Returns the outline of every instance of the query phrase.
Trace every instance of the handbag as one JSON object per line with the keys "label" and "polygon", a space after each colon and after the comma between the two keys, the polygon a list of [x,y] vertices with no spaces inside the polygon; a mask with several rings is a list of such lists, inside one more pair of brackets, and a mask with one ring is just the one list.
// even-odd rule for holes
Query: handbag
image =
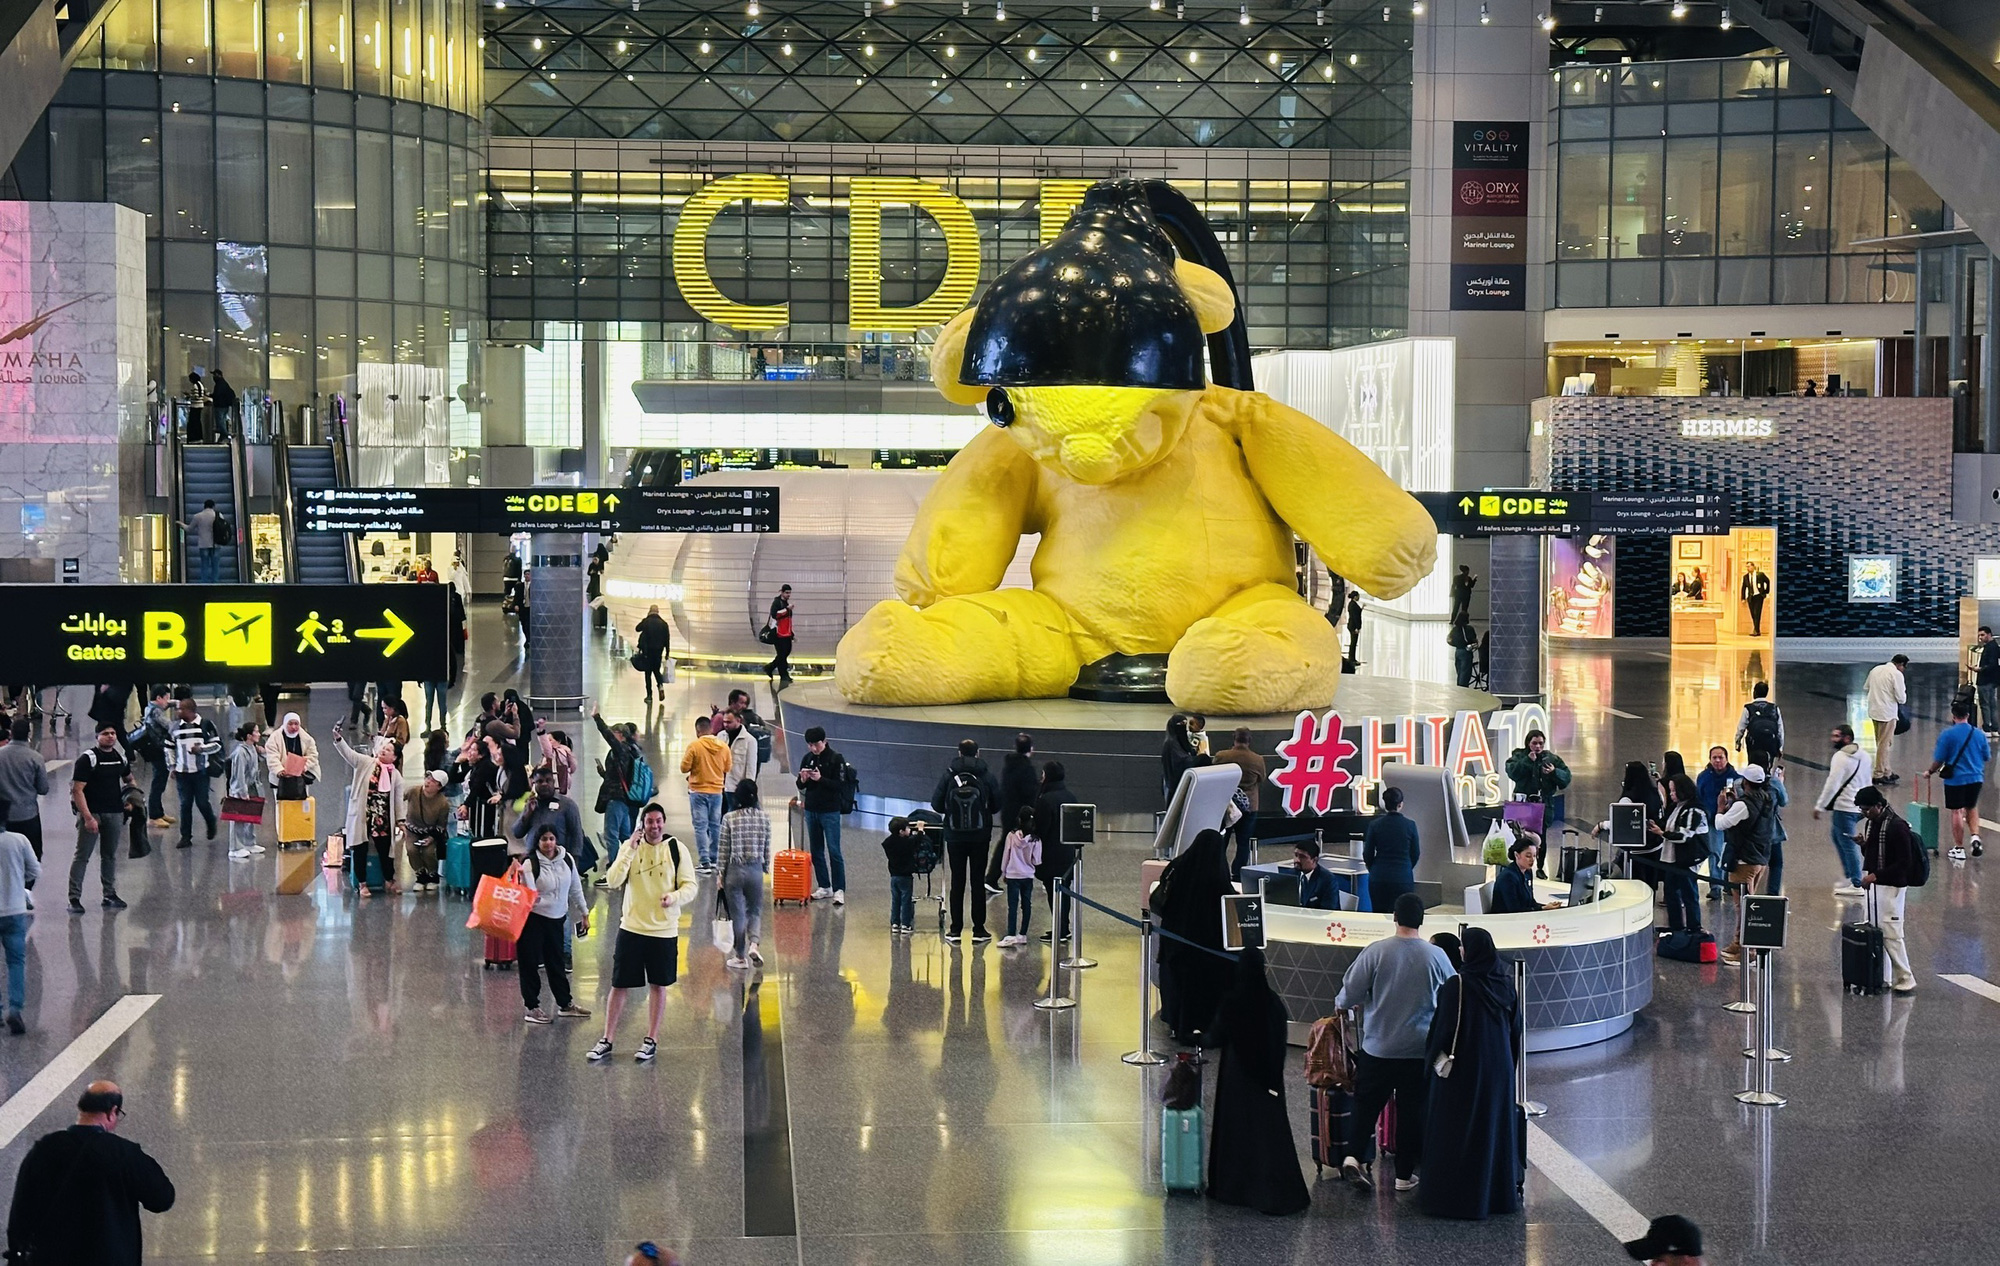
{"label": "handbag", "polygon": [[501,876],[486,875],[482,877],[474,898],[473,909],[466,926],[490,937],[517,943],[536,898],[535,890],[521,881],[521,864],[517,861]]}
{"label": "handbag", "polygon": [[1911,714],[1907,704],[1898,704],[1896,719],[1894,725],[1894,734],[1900,735],[1909,731],[1912,724]]}
{"label": "handbag", "polygon": [[264,819],[267,801],[261,797],[246,797],[223,796],[219,815],[223,821],[260,824]]}
{"label": "handbag", "polygon": [[1938,772],[1940,777],[1948,782],[1952,777],[1956,776],[1956,763],[1962,759],[1975,731],[1969,726],[1968,731],[1957,752],[1952,759],[1941,766]]}
{"label": "handbag", "polygon": [[281,760],[280,771],[281,775],[288,777],[301,777],[307,772],[308,764],[306,757],[302,754],[286,752]]}
{"label": "handbag", "polygon": [[775,644],[776,638],[775,624],[767,621],[757,634],[758,642],[766,644]]}
{"label": "handbag", "polygon": [[711,936],[716,948],[726,954],[734,951],[734,926],[727,909],[719,883],[711,925]]}
{"label": "handbag", "polygon": [[1442,1080],[1450,1077],[1455,1065],[1455,1052],[1462,1026],[1465,985],[1461,979],[1459,985],[1457,1015],[1451,1047],[1448,1051],[1439,1053],[1432,1061],[1432,1070],[1435,1076]]}

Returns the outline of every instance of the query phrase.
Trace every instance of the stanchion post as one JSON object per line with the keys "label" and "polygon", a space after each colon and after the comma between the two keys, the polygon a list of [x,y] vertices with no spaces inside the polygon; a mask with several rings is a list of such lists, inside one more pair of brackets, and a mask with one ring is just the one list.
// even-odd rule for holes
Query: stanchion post
{"label": "stanchion post", "polygon": [[1514,963],[1520,1048],[1521,1053],[1516,1065],[1516,1098],[1525,1115],[1531,1118],[1541,1117],[1547,1113],[1547,1106],[1529,1098],[1527,1067],[1528,1044],[1527,1007],[1527,963],[1518,958]]}
{"label": "stanchion post", "polygon": [[1751,1014],[1757,1012],[1758,1006],[1753,997],[1753,988],[1751,980],[1751,954],[1742,948],[1741,923],[1741,903],[1739,899],[1738,908],[1738,918],[1739,924],[1737,942],[1739,952],[1740,1000],[1723,1005],[1723,1009],[1734,1013]]}
{"label": "stanchion post", "polygon": [[1153,1066],[1165,1063],[1165,1058],[1150,1048],[1150,1013],[1155,942],[1153,916],[1149,910],[1141,910],[1141,944],[1139,990],[1139,1041],[1138,1048],[1121,1056],[1122,1063],[1138,1066]]}
{"label": "stanchion post", "polygon": [[[1061,961],[1060,966],[1066,969],[1085,969],[1097,966],[1097,961],[1084,956],[1082,931],[1084,906],[1076,897],[1083,892],[1083,861],[1086,849],[1078,848],[1073,869],[1074,889],[1065,888],[1070,914],[1070,957]],[[1052,937],[1052,952],[1056,951],[1059,941]]]}
{"label": "stanchion post", "polygon": [[1057,929],[1056,916],[1066,891],[1059,881],[1051,890],[1049,906],[1052,932],[1048,991],[1045,997],[1036,999],[1032,1004],[1033,1008],[1046,1011],[1054,1011],[1072,1008],[1077,1005],[1075,999],[1059,994],[1058,980],[1062,969],[1059,960],[1060,950],[1059,941],[1053,936]]}
{"label": "stanchion post", "polygon": [[1758,949],[1761,982],[1760,989],[1760,1007],[1757,1028],[1757,1051],[1762,1057],[1753,1056],[1753,1089],[1737,1092],[1734,1097],[1737,1101],[1751,1106],[1770,1107],[1784,1106],[1788,1100],[1772,1091],[1772,1057],[1774,992],[1768,960],[1769,949]]}

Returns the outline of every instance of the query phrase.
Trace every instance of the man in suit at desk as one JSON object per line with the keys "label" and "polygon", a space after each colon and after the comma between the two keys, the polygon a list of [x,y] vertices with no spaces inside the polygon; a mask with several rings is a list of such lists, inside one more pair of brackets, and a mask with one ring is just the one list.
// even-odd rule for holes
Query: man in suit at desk
{"label": "man in suit at desk", "polygon": [[1293,861],[1300,876],[1300,889],[1299,904],[1302,909],[1339,910],[1338,891],[1333,876],[1319,864],[1320,849],[1316,841],[1309,839],[1295,844]]}

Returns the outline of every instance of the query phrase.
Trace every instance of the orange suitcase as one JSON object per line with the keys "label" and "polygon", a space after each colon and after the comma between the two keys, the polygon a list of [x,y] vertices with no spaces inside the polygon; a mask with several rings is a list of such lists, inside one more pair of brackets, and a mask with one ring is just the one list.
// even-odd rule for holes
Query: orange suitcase
{"label": "orange suitcase", "polygon": [[796,902],[802,905],[809,903],[812,889],[812,866],[810,853],[799,850],[782,850],[775,855],[773,863],[772,893],[774,905],[789,902]]}

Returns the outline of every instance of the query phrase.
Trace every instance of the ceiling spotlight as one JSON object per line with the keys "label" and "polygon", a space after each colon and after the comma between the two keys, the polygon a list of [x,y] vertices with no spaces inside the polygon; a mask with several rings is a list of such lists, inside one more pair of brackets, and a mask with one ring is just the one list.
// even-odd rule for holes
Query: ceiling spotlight
{"label": "ceiling spotlight", "polygon": [[1676,0],[1671,9],[1671,16],[1675,19],[1681,19],[1685,17],[1687,12],[1687,5],[1681,0]]}
{"label": "ceiling spotlight", "polygon": [[1596,24],[1602,24],[1604,19],[1604,8],[1600,5],[1595,7],[1593,21]]}
{"label": "ceiling spotlight", "polygon": [[883,0],[884,6],[886,8],[891,8],[895,7],[896,0]]}
{"label": "ceiling spotlight", "polygon": [[1491,19],[1489,8],[1486,0],[1482,0],[1479,18],[1481,25],[1490,25]]}
{"label": "ceiling spotlight", "polygon": [[1538,13],[1537,20],[1545,32],[1551,32],[1555,29],[1556,21],[1552,13]]}
{"label": "ceiling spotlight", "polygon": [[969,16],[970,0],[961,0],[961,16]]}
{"label": "ceiling spotlight", "polygon": [[1726,4],[1722,6],[1720,17],[1720,29],[1726,31],[1731,29],[1733,25],[1733,21],[1729,5]]}
{"label": "ceiling spotlight", "polygon": [[1184,2],[1177,2],[1175,11],[1177,20],[1185,20],[1185,6]]}
{"label": "ceiling spotlight", "polygon": [[955,45],[948,45],[945,50],[945,54],[947,58],[955,58],[956,54],[956,50]]}
{"label": "ceiling spotlight", "polygon": [[1358,53],[1350,53],[1348,60],[1351,67],[1358,66]]}
{"label": "ceiling spotlight", "polygon": [[1039,53],[1038,49],[1030,47],[1027,52],[1027,56],[1030,61],[1039,61]]}
{"label": "ceiling spotlight", "polygon": [[864,17],[872,17],[872,0],[864,0]]}
{"label": "ceiling spotlight", "polygon": [[536,37],[530,42],[533,49],[538,51],[542,49],[543,43],[542,38]]}
{"label": "ceiling spotlight", "polygon": [[1239,25],[1249,25],[1251,20],[1246,3],[1239,8]]}
{"label": "ceiling spotlight", "polygon": [[1114,49],[1109,51],[1107,58],[1108,62],[1116,63],[1119,59],[1120,54],[1118,50]]}
{"label": "ceiling spotlight", "polygon": [[997,22],[1004,22],[1006,19],[1006,13],[1004,7],[1004,0],[996,0],[994,20]]}
{"label": "ceiling spotlight", "polygon": [[793,55],[793,46],[789,43],[784,43],[781,48],[782,55],[789,57]]}
{"label": "ceiling spotlight", "polygon": [[1091,7],[1091,21],[1094,23],[1100,21],[1100,10],[1098,5],[1094,4]]}
{"label": "ceiling spotlight", "polygon": [[865,56],[872,57],[875,53],[875,47],[872,43],[864,45],[863,51]]}
{"label": "ceiling spotlight", "polygon": [[705,55],[710,53],[711,47],[708,42],[704,41],[699,44],[699,52]]}
{"label": "ceiling spotlight", "polygon": [[1425,5],[1419,0],[1411,5],[1411,13],[1413,17],[1419,17],[1423,15],[1425,11]]}
{"label": "ceiling spotlight", "polygon": [[1324,11],[1323,7],[1315,7],[1315,22],[1316,26],[1324,26],[1325,22]]}
{"label": "ceiling spotlight", "polygon": [[747,16],[752,17],[758,17],[761,13],[757,0],[751,0],[747,6],[746,11]]}
{"label": "ceiling spotlight", "polygon": [[1330,63],[1323,67],[1323,76],[1328,79],[1332,79],[1334,72],[1333,67]]}

